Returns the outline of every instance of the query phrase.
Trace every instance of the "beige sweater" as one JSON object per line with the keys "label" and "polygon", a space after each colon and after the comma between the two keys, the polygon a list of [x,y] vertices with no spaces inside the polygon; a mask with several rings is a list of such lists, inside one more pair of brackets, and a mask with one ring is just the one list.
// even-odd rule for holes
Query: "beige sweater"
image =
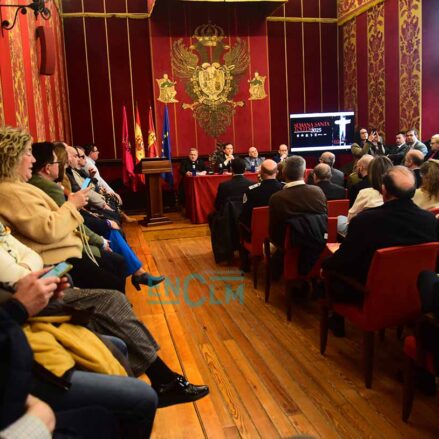
{"label": "beige sweater", "polygon": [[67,201],[61,208],[45,193],[31,184],[19,182],[0,182],[0,220],[11,228],[14,236],[20,241],[40,254],[45,264],[54,264],[73,257],[82,258],[82,242],[76,231],[77,228],[84,220],[74,205]]}

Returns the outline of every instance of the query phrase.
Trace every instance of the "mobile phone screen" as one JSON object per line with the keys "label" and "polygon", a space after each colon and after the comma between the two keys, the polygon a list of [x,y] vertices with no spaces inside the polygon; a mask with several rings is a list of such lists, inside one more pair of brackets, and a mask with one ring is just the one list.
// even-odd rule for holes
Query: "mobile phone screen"
{"label": "mobile phone screen", "polygon": [[57,277],[61,278],[63,276],[73,268],[74,267],[70,264],[65,262],[61,262],[48,272],[41,276],[41,278],[46,278],[54,276]]}
{"label": "mobile phone screen", "polygon": [[91,181],[91,179],[90,178],[86,178],[83,183],[81,187],[81,191],[82,189],[86,189],[89,185]]}

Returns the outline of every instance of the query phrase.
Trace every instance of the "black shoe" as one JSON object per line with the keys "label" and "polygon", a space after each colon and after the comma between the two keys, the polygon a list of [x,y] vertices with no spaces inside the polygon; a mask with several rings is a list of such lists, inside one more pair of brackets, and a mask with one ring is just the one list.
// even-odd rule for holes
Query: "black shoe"
{"label": "black shoe", "polygon": [[345,333],[344,318],[338,315],[332,315],[328,320],[328,326],[331,331],[332,331],[334,336],[337,337],[345,337]]}
{"label": "black shoe", "polygon": [[140,275],[134,275],[131,277],[131,281],[133,285],[136,289],[138,291],[142,290],[141,289],[140,285],[142,284],[151,287],[156,285],[162,282],[165,278],[164,276],[154,276],[148,273],[144,273]]}
{"label": "black shoe", "polygon": [[181,375],[177,375],[175,379],[169,383],[161,385],[153,388],[157,393],[159,399],[158,408],[160,408],[172,405],[196,401],[207,395],[209,392],[209,387],[205,385],[194,385],[188,382],[185,377]]}

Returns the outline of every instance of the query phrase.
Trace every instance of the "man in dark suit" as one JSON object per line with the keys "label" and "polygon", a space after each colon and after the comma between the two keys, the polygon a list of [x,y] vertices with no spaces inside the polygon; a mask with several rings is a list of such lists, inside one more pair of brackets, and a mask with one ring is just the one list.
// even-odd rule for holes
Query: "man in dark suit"
{"label": "man in dark suit", "polygon": [[204,160],[198,158],[198,150],[195,148],[190,148],[189,152],[188,157],[182,160],[180,168],[180,174],[182,177],[186,176],[190,176],[194,174],[199,175],[206,175],[206,168]]}
{"label": "man in dark suit", "polygon": [[324,163],[330,166],[332,175],[331,180],[332,183],[344,187],[345,183],[345,179],[344,174],[343,172],[335,168],[334,169],[335,160],[335,156],[333,153],[329,152],[325,152],[321,154],[319,161],[320,163]]}
{"label": "man in dark suit", "polygon": [[269,233],[270,241],[278,248],[283,248],[285,236],[286,221],[293,216],[305,213],[314,213],[321,214],[327,212],[327,207],[325,195],[319,187],[305,184],[304,177],[306,166],[306,162],[302,157],[293,155],[285,160],[283,174],[287,182],[282,190],[272,195],[269,202]]}
{"label": "man in dark suit", "polygon": [[335,184],[331,182],[331,177],[332,175],[330,166],[324,163],[320,163],[314,167],[313,174],[314,182],[317,186],[321,188],[325,195],[327,200],[335,200],[342,199],[346,198],[346,192],[345,188]]}
{"label": "man in dark suit", "polygon": [[406,133],[406,143],[400,146],[396,154],[390,154],[389,157],[394,164],[403,164],[406,156],[407,152],[413,149],[421,151],[424,157],[427,155],[428,151],[426,145],[419,141],[417,137],[418,134],[416,129],[409,129]]}
{"label": "man in dark suit", "polygon": [[231,161],[231,168],[233,175],[231,179],[222,183],[219,185],[217,195],[215,201],[215,208],[217,211],[221,211],[227,201],[232,200],[242,200],[244,194],[252,182],[244,177],[245,164],[244,159],[238,158]]}
{"label": "man in dark suit", "polygon": [[[383,179],[382,193],[384,202],[382,206],[365,210],[355,217],[349,224],[347,236],[336,253],[323,262],[323,269],[334,271],[353,278],[364,284],[366,280],[371,261],[376,250],[393,246],[412,245],[435,241],[437,240],[437,228],[435,215],[416,206],[411,200],[415,192],[415,180],[412,172],[401,166],[397,166],[388,170]],[[356,301],[351,297],[342,294],[335,300],[344,301]]]}
{"label": "man in dark suit", "polygon": [[245,228],[249,233],[246,238],[250,239],[252,212],[254,207],[268,206],[269,200],[272,195],[282,189],[282,184],[276,179],[277,173],[277,165],[273,160],[267,159],[262,162],[260,174],[262,181],[249,187],[243,197],[243,210],[240,217],[240,221],[245,227]]}
{"label": "man in dark suit", "polygon": [[430,148],[431,148],[427,155],[425,157],[425,161],[429,160],[430,159],[439,159],[439,134],[436,134],[431,137],[430,142]]}
{"label": "man in dark suit", "polygon": [[412,150],[408,151],[405,157],[404,165],[414,173],[416,182],[416,188],[420,187],[422,183],[422,177],[420,171],[420,167],[424,162],[424,157],[422,152],[418,150]]}
{"label": "man in dark suit", "polygon": [[286,144],[281,144],[279,147],[278,152],[273,156],[273,160],[277,163],[280,163],[284,161],[289,156],[288,152],[288,148]]}
{"label": "man in dark suit", "polygon": [[[347,235],[337,252],[322,263],[323,270],[332,271],[351,277],[365,285],[370,264],[376,250],[393,246],[410,245],[420,244],[437,240],[437,224],[435,216],[431,213],[418,207],[411,201],[415,191],[415,179],[413,173],[403,166],[397,166],[390,169],[383,178],[382,194],[384,202],[382,206],[363,211],[350,222]],[[332,300],[337,302],[356,303],[361,303],[363,299],[362,295],[339,282],[336,288],[334,288]],[[335,336],[344,337],[344,318],[334,313],[329,322],[329,326],[333,331]]]}

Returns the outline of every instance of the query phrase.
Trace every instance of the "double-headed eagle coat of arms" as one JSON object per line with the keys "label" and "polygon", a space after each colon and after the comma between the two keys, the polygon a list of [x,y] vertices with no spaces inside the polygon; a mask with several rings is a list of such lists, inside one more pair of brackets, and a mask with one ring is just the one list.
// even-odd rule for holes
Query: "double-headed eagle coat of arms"
{"label": "double-headed eagle coat of arms", "polygon": [[236,107],[245,105],[242,101],[234,101],[233,98],[237,92],[240,79],[247,69],[249,64],[249,56],[246,43],[238,38],[233,46],[226,45],[223,41],[225,37],[223,29],[217,25],[210,24],[198,26],[195,30],[193,37],[197,42],[193,45],[186,47],[181,39],[174,42],[172,52],[172,65],[174,72],[185,82],[185,90],[192,100],[192,104],[184,103],[183,108],[192,110],[195,118],[208,135],[216,138],[222,134],[231,123]]}

